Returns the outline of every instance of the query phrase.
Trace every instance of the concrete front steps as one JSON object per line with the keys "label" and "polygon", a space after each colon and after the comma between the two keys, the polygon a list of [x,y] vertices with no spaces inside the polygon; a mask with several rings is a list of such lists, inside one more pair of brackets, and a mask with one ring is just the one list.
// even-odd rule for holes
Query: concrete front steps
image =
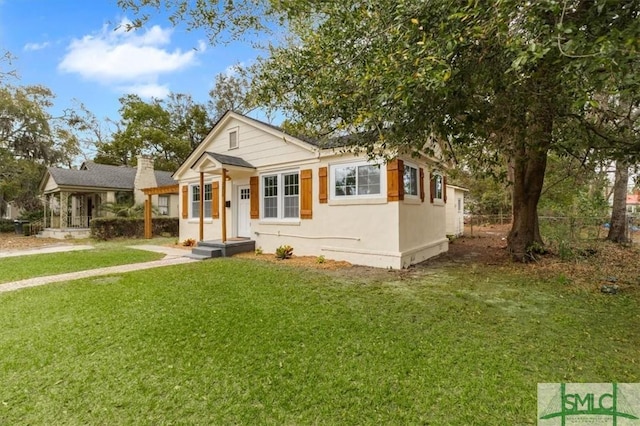
{"label": "concrete front steps", "polygon": [[231,240],[227,240],[224,244],[221,240],[205,241],[198,242],[197,246],[193,248],[191,254],[186,256],[190,258],[199,260],[203,260],[221,257],[229,257],[235,254],[245,252],[255,252],[255,241],[247,239],[235,239]]}

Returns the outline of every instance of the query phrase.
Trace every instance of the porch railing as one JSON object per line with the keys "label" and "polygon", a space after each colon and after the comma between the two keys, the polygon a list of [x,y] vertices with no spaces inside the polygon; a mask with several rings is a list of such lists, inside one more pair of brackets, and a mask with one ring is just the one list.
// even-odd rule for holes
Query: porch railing
{"label": "porch railing", "polygon": [[89,228],[89,216],[70,216],[66,218],[66,224],[61,225],[59,216],[55,216],[52,218],[47,216],[42,222],[42,226],[45,228]]}

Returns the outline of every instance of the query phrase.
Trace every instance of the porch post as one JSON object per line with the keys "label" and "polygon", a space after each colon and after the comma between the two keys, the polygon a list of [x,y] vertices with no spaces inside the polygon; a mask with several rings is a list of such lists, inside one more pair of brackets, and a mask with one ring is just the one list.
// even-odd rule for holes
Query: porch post
{"label": "porch post", "polygon": [[43,223],[42,227],[43,229],[47,227],[47,204],[48,196],[47,194],[43,194],[42,200],[43,204]]}
{"label": "porch post", "polygon": [[69,193],[62,191],[64,192],[60,192],[60,229],[65,229],[69,227],[68,218],[69,220]]}
{"label": "porch post", "polygon": [[199,215],[199,241],[203,241],[204,237],[204,221],[203,223],[204,217],[204,172],[200,172],[200,192]]}
{"label": "porch post", "polygon": [[144,210],[144,235],[145,239],[152,239],[152,195],[148,194],[145,201]]}
{"label": "porch post", "polygon": [[222,243],[225,243],[227,239],[226,230],[226,192],[227,170],[224,168],[222,168],[222,186],[221,190],[222,206],[221,212],[222,232],[221,234],[222,238]]}

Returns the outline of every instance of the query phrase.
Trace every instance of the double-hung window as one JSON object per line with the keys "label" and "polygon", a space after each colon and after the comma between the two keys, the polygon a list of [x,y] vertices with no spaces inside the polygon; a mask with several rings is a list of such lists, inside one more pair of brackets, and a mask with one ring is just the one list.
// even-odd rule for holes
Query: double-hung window
{"label": "double-hung window", "polygon": [[355,197],[380,196],[382,193],[382,185],[381,168],[379,164],[371,164],[363,162],[362,163],[344,164],[335,165],[331,167],[331,187],[332,197],[336,199]]}
{"label": "double-hung window", "polygon": [[164,195],[160,195],[158,198],[158,212],[160,215],[167,216],[169,215],[169,196]]}
{"label": "double-hung window", "polygon": [[262,217],[266,219],[296,219],[300,217],[300,188],[299,171],[274,174],[262,175],[262,207],[263,205]]}
{"label": "double-hung window", "polygon": [[417,197],[419,193],[419,174],[417,168],[409,164],[405,163],[404,166],[403,180],[404,186],[404,192],[405,196],[412,196]]}
{"label": "double-hung window", "polygon": [[[200,185],[191,185],[191,218],[199,218],[200,201]],[[212,186],[210,183],[204,185],[204,218],[212,218]]]}

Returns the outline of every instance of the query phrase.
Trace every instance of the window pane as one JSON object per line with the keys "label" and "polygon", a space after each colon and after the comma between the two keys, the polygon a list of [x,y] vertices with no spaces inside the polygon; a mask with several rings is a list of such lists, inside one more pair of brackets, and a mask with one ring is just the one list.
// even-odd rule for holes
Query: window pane
{"label": "window pane", "polygon": [[205,184],[204,189],[204,217],[211,218],[212,216],[212,185],[210,184]]}
{"label": "window pane", "polygon": [[335,196],[345,196],[356,195],[356,166],[347,166],[345,167],[337,167],[335,170]]}
{"label": "window pane", "polygon": [[295,218],[299,217],[299,176],[297,172],[293,174],[288,174],[283,176],[284,180],[284,218]]}
{"label": "window pane", "polygon": [[440,199],[442,199],[442,176],[440,175],[435,175],[435,198]]}
{"label": "window pane", "polygon": [[199,216],[200,196],[200,189],[199,185],[193,185],[192,188],[192,198],[191,213],[191,217],[196,218],[200,217]]}
{"label": "window pane", "polygon": [[278,213],[277,196],[278,192],[277,188],[278,184],[278,175],[273,175],[271,176],[265,176],[263,179],[263,210],[263,217],[268,218],[278,218]]}
{"label": "window pane", "polygon": [[418,184],[417,169],[411,166],[405,165],[403,178],[404,184],[404,190],[405,194],[417,196],[418,194]]}
{"label": "window pane", "polygon": [[357,195],[363,195],[380,194],[380,165],[365,165],[358,167],[358,176]]}
{"label": "window pane", "polygon": [[159,196],[158,201],[158,211],[160,215],[169,215],[169,197],[165,196]]}

